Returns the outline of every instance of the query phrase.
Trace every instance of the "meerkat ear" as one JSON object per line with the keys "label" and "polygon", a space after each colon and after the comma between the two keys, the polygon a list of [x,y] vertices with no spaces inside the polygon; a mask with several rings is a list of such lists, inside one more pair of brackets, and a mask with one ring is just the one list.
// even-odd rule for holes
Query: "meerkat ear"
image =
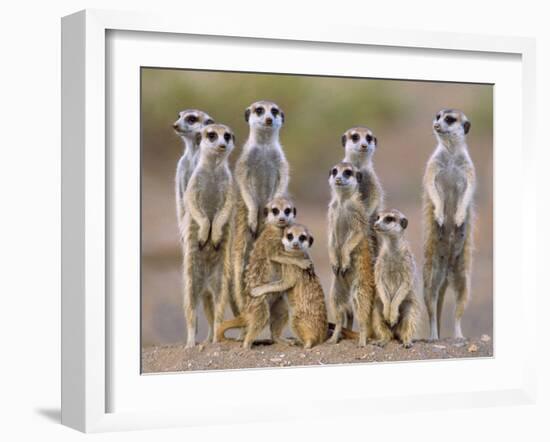
{"label": "meerkat ear", "polygon": [[356,179],[358,183],[361,183],[362,182],[363,174],[359,171],[357,172],[356,173]]}
{"label": "meerkat ear", "polygon": [[341,138],[342,147],[345,147],[346,143],[346,136],[344,133]]}
{"label": "meerkat ear", "polygon": [[375,146],[378,147],[378,144],[377,137],[373,136],[375,137],[373,137]]}
{"label": "meerkat ear", "polygon": [[463,125],[464,129],[464,133],[467,134],[468,134],[469,130],[470,130],[471,124],[469,121],[465,121]]}
{"label": "meerkat ear", "polygon": [[408,219],[406,218],[402,218],[400,222],[402,228],[405,229],[407,228],[408,224]]}
{"label": "meerkat ear", "polygon": [[297,214],[297,210],[294,206],[293,211],[294,216],[295,218]]}
{"label": "meerkat ear", "polygon": [[267,217],[269,212],[269,209],[266,207],[264,207],[263,212],[265,217]]}
{"label": "meerkat ear", "polygon": [[311,247],[314,241],[314,237],[311,235],[310,234],[308,239],[309,243],[309,247]]}
{"label": "meerkat ear", "polygon": [[245,121],[248,122],[249,120],[249,119],[251,112],[250,108],[247,108],[245,111]]}
{"label": "meerkat ear", "polygon": [[232,134],[232,138],[234,145],[236,141],[236,140],[235,136],[236,135]]}
{"label": "meerkat ear", "polygon": [[195,142],[198,146],[201,143],[202,137],[201,133],[199,131],[198,133],[196,133],[195,138]]}
{"label": "meerkat ear", "polygon": [[215,121],[211,119],[207,119],[205,122],[205,125],[215,124]]}
{"label": "meerkat ear", "polygon": [[284,125],[285,122],[285,116],[284,112],[281,111],[281,120]]}

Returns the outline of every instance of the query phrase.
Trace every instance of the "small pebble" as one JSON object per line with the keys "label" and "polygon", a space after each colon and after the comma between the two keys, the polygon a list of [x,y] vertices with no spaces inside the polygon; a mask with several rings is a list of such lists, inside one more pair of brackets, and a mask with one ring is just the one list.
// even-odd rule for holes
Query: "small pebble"
{"label": "small pebble", "polygon": [[270,358],[270,361],[276,363],[276,362],[280,362],[283,360],[280,358]]}
{"label": "small pebble", "polygon": [[433,347],[439,349],[445,349],[446,347],[447,346],[443,345],[434,344]]}
{"label": "small pebble", "polygon": [[473,352],[477,352],[478,350],[478,346],[475,344],[471,344],[468,348],[468,352],[473,353]]}
{"label": "small pebble", "polygon": [[491,339],[491,337],[485,334],[483,334],[480,339],[481,339],[482,342],[489,342]]}

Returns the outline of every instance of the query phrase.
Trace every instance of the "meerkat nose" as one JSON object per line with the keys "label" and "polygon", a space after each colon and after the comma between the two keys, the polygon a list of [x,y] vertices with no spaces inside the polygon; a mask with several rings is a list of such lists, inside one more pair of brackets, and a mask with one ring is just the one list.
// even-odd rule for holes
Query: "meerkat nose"
{"label": "meerkat nose", "polygon": [[266,117],[266,124],[271,125],[272,125],[273,121],[272,118],[268,117],[267,119]]}
{"label": "meerkat nose", "polygon": [[433,127],[435,128],[433,129],[439,130],[441,126],[440,125],[439,123],[435,123]]}
{"label": "meerkat nose", "polygon": [[178,128],[178,124],[177,123],[173,123],[172,126],[175,130],[176,129]]}
{"label": "meerkat nose", "polygon": [[226,149],[226,145],[225,144],[221,144],[220,146],[219,144],[219,148],[223,150]]}

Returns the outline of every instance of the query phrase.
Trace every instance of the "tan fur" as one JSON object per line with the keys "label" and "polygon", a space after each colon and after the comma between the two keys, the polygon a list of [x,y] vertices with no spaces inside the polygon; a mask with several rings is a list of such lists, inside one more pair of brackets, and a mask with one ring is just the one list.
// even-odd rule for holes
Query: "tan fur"
{"label": "tan fur", "polygon": [[[184,237],[183,302],[187,325],[187,347],[194,347],[197,322],[197,303],[202,300],[206,317],[209,323],[209,331],[208,340],[216,340],[216,329],[223,319],[225,310],[229,297],[231,246],[231,233],[229,222],[232,216],[235,200],[234,182],[227,161],[228,157],[234,146],[234,136],[230,129],[223,125],[208,125],[203,128],[199,136],[201,137],[199,161],[191,177],[184,195],[185,210],[183,231]],[[208,138],[215,135],[215,141]]]}
{"label": "tan fur", "polygon": [[[243,302],[240,315],[235,320],[223,322],[218,330],[218,338],[223,340],[225,331],[234,328],[245,328],[245,334],[243,348],[251,348],[254,340],[270,322],[272,337],[274,342],[282,342],[281,334],[288,320],[288,310],[285,299],[279,294],[268,299],[251,297],[250,293],[253,288],[280,278],[281,270],[281,264],[272,262],[270,258],[281,252],[283,247],[281,241],[283,230],[288,224],[292,223],[296,212],[293,210],[292,214],[287,216],[285,224],[276,224],[277,219],[268,212],[276,207],[282,212],[286,208],[293,207],[292,203],[285,198],[277,197],[266,205],[267,215],[263,218],[268,220],[259,237],[254,243],[246,269]],[[311,264],[311,260],[289,258],[288,262],[292,262],[303,267],[308,268]]]}
{"label": "tan fur", "polygon": [[[475,187],[475,168],[469,156],[466,141],[466,134],[469,130],[470,124],[465,115],[459,111],[446,109],[439,112],[434,121],[434,132],[439,143],[427,164],[423,184],[424,244],[424,299],[427,307],[430,323],[430,339],[435,340],[440,337],[441,325],[441,314],[446,290],[449,285],[455,290],[456,298],[454,334],[458,338],[462,338],[461,319],[469,297],[473,246],[472,230],[473,216],[473,194]],[[448,116],[455,118],[456,122],[449,124],[445,121]]]}
{"label": "tan fur", "polygon": [[[261,101],[252,104],[245,112],[245,116],[250,128],[249,136],[244,146],[243,151],[235,166],[235,176],[239,191],[239,196],[233,230],[233,284],[232,307],[234,314],[238,314],[244,306],[245,302],[244,285],[244,273],[255,238],[260,234],[263,227],[263,219],[260,212],[263,207],[276,196],[283,196],[287,193],[289,177],[289,170],[287,161],[279,141],[279,131],[283,124],[284,115],[280,109],[275,103]],[[259,108],[264,110],[263,114],[256,115]],[[269,117],[272,121],[271,125],[266,124]],[[274,108],[277,112],[276,116],[271,112]]]}
{"label": "tan fur", "polygon": [[376,293],[373,309],[373,326],[378,345],[383,346],[392,338],[398,338],[407,349],[412,345],[412,340],[415,334],[419,315],[419,306],[414,290],[415,264],[409,245],[402,235],[409,222],[402,213],[396,210],[379,212],[378,219],[374,226],[379,242],[379,252],[374,269]]}
{"label": "tan fur", "polygon": [[[335,330],[329,342],[337,343],[340,338],[343,325],[351,304],[358,322],[360,336],[358,346],[366,346],[368,336],[372,334],[370,319],[374,294],[374,284],[372,250],[369,239],[371,235],[370,221],[365,212],[358,185],[361,180],[361,173],[351,163],[341,162],[331,170],[330,181],[332,192],[332,199],[329,205],[328,217],[329,229],[329,256],[334,275],[329,299],[330,307],[335,319]],[[345,176],[346,172],[352,173],[350,177]]]}

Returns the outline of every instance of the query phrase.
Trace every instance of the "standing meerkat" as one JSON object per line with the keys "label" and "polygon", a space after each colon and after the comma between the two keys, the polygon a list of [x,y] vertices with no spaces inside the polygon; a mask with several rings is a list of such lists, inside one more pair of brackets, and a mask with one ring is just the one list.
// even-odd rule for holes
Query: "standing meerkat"
{"label": "standing meerkat", "polygon": [[269,293],[287,292],[288,301],[291,309],[291,329],[304,348],[308,349],[325,341],[327,337],[328,327],[327,312],[323,290],[319,280],[312,268],[304,269],[294,264],[288,262],[289,258],[310,260],[308,251],[314,240],[307,228],[301,225],[295,224],[285,229],[282,239],[284,251],[270,259],[282,265],[281,279],[252,289],[251,294],[254,297],[262,296]]}
{"label": "standing meerkat", "polygon": [[335,326],[334,333],[328,342],[337,343],[340,338],[344,320],[350,308],[351,303],[359,325],[359,346],[365,346],[370,332],[370,320],[374,289],[373,263],[370,240],[371,230],[369,219],[365,211],[361,194],[359,188],[362,178],[361,172],[350,163],[342,162],[332,168],[329,175],[329,181],[332,192],[332,198],[329,207],[328,215],[329,233],[329,256],[332,269],[334,274],[329,299],[330,306],[335,318]]}
{"label": "standing meerkat", "polygon": [[341,139],[345,152],[345,157],[343,161],[350,163],[362,173],[362,179],[359,187],[368,217],[373,221],[377,212],[383,208],[384,198],[384,194],[379,180],[374,170],[372,158],[378,145],[377,138],[369,128],[357,126],[349,129],[343,134]]}
{"label": "standing meerkat", "polygon": [[[253,298],[250,294],[253,288],[270,282],[281,277],[281,264],[273,262],[271,258],[283,250],[281,239],[285,228],[293,223],[296,215],[296,208],[287,198],[276,197],[264,207],[265,226],[260,235],[254,244],[246,270],[245,277],[244,303],[240,315],[233,319],[224,321],[218,329],[218,340],[223,340],[225,331],[234,328],[245,328],[245,334],[243,348],[250,348],[256,338],[269,323],[271,328],[272,340],[276,342],[284,342],[281,336],[288,319],[288,308],[286,302],[281,293],[266,299],[265,297]],[[284,262],[292,263],[306,269],[311,266],[311,261],[307,259],[288,257]]]}
{"label": "standing meerkat", "polygon": [[289,178],[289,167],[281,145],[279,141],[279,132],[284,122],[284,113],[276,104],[268,101],[259,101],[250,105],[245,112],[245,119],[250,128],[248,139],[244,145],[242,153],[235,166],[235,177],[240,193],[235,220],[233,247],[233,295],[232,308],[236,315],[244,306],[243,281],[244,271],[253,242],[260,232],[263,225],[261,214],[263,207],[276,196],[282,196],[287,193]]}
{"label": "standing meerkat", "polygon": [[219,124],[213,124],[204,127],[197,135],[197,143],[201,145],[198,163],[190,179],[184,195],[184,200],[186,209],[184,217],[184,308],[187,324],[187,347],[195,346],[196,324],[196,309],[198,301],[202,299],[206,317],[209,324],[208,340],[216,341],[216,328],[222,322],[229,295],[231,244],[229,222],[232,215],[235,199],[234,183],[227,159],[234,147],[234,135],[229,127]]}
{"label": "standing meerkat", "polygon": [[180,241],[183,235],[183,222],[184,206],[183,199],[186,188],[192,173],[195,168],[198,161],[198,156],[199,146],[196,141],[196,134],[206,125],[214,123],[214,120],[204,111],[193,109],[188,109],[179,112],[178,118],[172,125],[175,132],[183,141],[185,149],[177,164],[175,180],[176,211]]}
{"label": "standing meerkat", "polygon": [[473,241],[472,235],[473,207],[473,198],[475,186],[475,168],[469,155],[466,140],[471,125],[464,113],[457,110],[445,109],[438,112],[433,122],[433,128],[438,144],[427,164],[423,182],[424,242],[424,299],[428,310],[430,325],[430,340],[437,340],[440,336],[442,307],[448,283],[456,291],[456,299],[454,329],[455,338],[463,339],[461,320],[469,296]]}
{"label": "standing meerkat", "polygon": [[377,339],[376,344],[383,346],[394,337],[398,338],[406,349],[412,346],[412,340],[416,330],[419,311],[418,301],[414,292],[415,262],[408,243],[404,238],[404,232],[408,225],[408,220],[402,213],[396,210],[380,212],[374,226],[378,238],[379,250],[374,269],[376,292],[372,315],[374,333]]}

